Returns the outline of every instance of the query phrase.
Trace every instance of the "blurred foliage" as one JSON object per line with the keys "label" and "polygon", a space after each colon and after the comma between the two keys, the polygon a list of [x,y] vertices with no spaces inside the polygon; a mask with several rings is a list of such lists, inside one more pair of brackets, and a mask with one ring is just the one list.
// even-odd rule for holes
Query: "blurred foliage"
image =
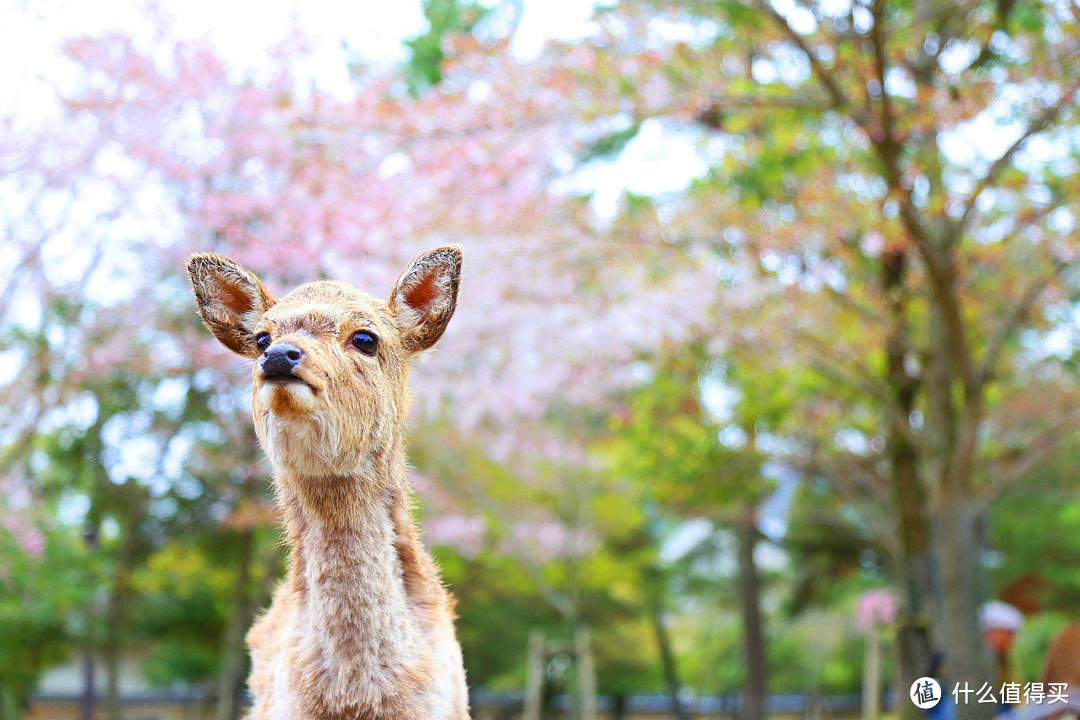
{"label": "blurred foliage", "polygon": [[178,681],[193,685],[212,681],[218,674],[223,631],[230,609],[228,603],[236,576],[235,570],[220,553],[228,547],[217,548],[218,552],[178,542],[163,547],[152,555],[137,572],[134,579],[135,588],[142,596],[135,624],[137,636],[153,642],[151,653],[144,667],[147,679],[154,684],[168,686]]}
{"label": "blurred foliage", "polygon": [[[752,435],[772,410],[766,406],[768,395],[745,392],[732,366],[706,360],[700,348],[689,348],[685,354],[656,363],[655,375],[650,382],[628,396],[623,413],[612,418],[613,439],[607,448],[613,472],[635,479],[654,500],[676,509],[681,514],[710,513],[739,503],[754,502],[768,492],[769,484],[759,476],[762,459],[755,449]],[[738,397],[730,408],[706,409],[702,396],[702,384],[722,387]],[[735,430],[735,439],[726,444],[721,439],[723,429]],[[731,417],[714,418],[709,415],[718,411]]]}
{"label": "blurred foliage", "polygon": [[[794,620],[773,621],[769,638],[770,692],[782,694],[857,694],[861,686],[861,671],[865,640],[861,633],[854,629],[840,607],[830,611],[816,611]],[[710,616],[695,615],[686,619],[687,626],[675,628],[682,633],[693,633],[694,645],[682,653],[688,686],[704,694],[727,695],[738,694],[744,680],[739,620],[735,614],[717,614]],[[890,677],[887,667],[884,677]]]}
{"label": "blurred foliage", "polygon": [[1043,682],[1043,673],[1046,663],[1046,651],[1054,637],[1066,624],[1076,621],[1075,613],[1072,617],[1052,612],[1037,614],[1027,619],[1017,636],[1013,657],[1016,673],[1022,682]]}
{"label": "blurred foliage", "polygon": [[85,612],[92,598],[93,566],[78,537],[69,532],[45,533],[39,554],[28,554],[18,547],[8,534],[0,533],[0,554],[5,560],[0,577],[0,658],[0,703],[15,707],[23,703],[45,669],[71,656],[73,650],[85,636],[90,619]]}
{"label": "blurred foliage", "polygon": [[446,58],[444,46],[446,36],[453,34],[467,34],[493,12],[491,8],[475,0],[422,0],[423,15],[429,24],[426,32],[405,41],[405,45],[409,51],[409,58],[405,66],[410,92],[417,95],[437,85],[443,78],[443,63]]}
{"label": "blurred foliage", "polygon": [[811,607],[835,607],[858,591],[887,583],[888,576],[885,550],[881,545],[880,536],[866,521],[865,515],[858,513],[857,507],[836,493],[831,484],[821,479],[800,484],[792,500],[788,527],[783,539],[783,545],[790,554],[793,571],[789,579],[791,590],[785,601],[785,609],[789,614],[796,615]]}

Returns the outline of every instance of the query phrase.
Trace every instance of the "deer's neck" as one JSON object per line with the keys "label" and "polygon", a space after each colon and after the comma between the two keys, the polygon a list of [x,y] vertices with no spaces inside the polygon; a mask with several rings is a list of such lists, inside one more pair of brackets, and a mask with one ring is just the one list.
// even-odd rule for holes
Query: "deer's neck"
{"label": "deer's neck", "polygon": [[385,462],[373,462],[369,471],[356,476],[311,478],[291,477],[281,478],[281,502],[291,549],[290,584],[295,601],[297,646],[306,661],[309,680],[321,685],[320,695],[331,705],[347,706],[356,701],[374,701],[388,686],[399,685],[411,672],[423,648],[422,635],[424,628],[423,591],[426,558],[409,512],[409,497],[403,457],[394,457]]}

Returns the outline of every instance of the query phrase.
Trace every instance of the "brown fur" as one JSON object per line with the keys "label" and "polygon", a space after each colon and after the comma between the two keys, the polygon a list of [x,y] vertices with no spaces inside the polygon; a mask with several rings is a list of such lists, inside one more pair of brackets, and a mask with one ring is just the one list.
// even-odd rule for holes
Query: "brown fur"
{"label": "brown fur", "polygon": [[[277,301],[254,275],[230,259],[211,254],[194,255],[187,263],[202,319],[222,344],[243,356],[259,358],[256,337],[267,332],[274,343],[288,342],[304,353],[290,383],[265,381],[258,361],[253,368],[253,410],[256,432],[271,461],[290,554],[289,574],[279,587],[268,611],[255,622],[246,638],[253,658],[249,686],[255,698],[250,720],[468,720],[464,672],[453,626],[453,602],[421,540],[411,512],[403,427],[410,398],[407,383],[409,358],[437,342],[454,312],[461,266],[460,249],[449,245],[421,255],[402,273],[388,301],[377,300],[342,282],[309,282]],[[375,356],[368,357],[350,344],[356,331],[370,332],[378,338]]]}
{"label": "brown fur", "polygon": [[1080,623],[1072,623],[1062,628],[1052,642],[1048,650],[1043,676],[1043,682],[1048,683],[1063,683],[1073,686],[1080,686]]}

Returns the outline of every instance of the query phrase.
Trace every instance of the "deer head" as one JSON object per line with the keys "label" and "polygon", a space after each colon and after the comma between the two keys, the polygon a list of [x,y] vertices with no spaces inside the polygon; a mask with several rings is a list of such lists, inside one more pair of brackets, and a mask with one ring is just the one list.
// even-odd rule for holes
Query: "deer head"
{"label": "deer head", "polygon": [[214,254],[194,254],[187,264],[202,319],[217,339],[231,351],[253,360],[253,416],[258,437],[276,469],[303,478],[358,476],[373,457],[399,449],[409,400],[407,378],[410,359],[437,342],[454,312],[460,278],[461,252],[457,246],[444,246],[419,255],[401,274],[387,300],[377,299],[341,281],[320,281],[304,284],[277,300],[253,273],[229,258]]}

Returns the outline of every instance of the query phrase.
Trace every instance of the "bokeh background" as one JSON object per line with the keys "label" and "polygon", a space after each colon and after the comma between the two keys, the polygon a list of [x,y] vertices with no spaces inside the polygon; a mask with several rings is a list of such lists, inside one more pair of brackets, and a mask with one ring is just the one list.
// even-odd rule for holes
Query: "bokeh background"
{"label": "bokeh background", "polygon": [[[318,277],[341,279],[381,296],[416,252],[451,241],[465,248],[459,311],[437,348],[415,366],[410,458],[424,535],[459,603],[459,630],[478,717],[518,716],[531,636],[567,642],[588,628],[603,713],[657,717],[874,714],[863,692],[898,693],[895,713],[917,716],[906,696],[911,679],[936,671],[946,681],[993,682],[997,672],[977,622],[982,602],[1005,599],[1026,614],[1009,662],[1017,681],[1038,681],[1051,635],[1080,614],[1078,203],[1080,11],[1074,2],[894,0],[425,0],[421,2],[26,0],[2,4],[0,47],[0,717],[237,718],[247,660],[241,637],[284,569],[267,468],[250,427],[248,366],[215,344],[198,320],[182,262],[193,251],[223,252],[248,265],[276,292]],[[545,664],[545,696],[581,711],[574,653],[556,652]],[[988,717],[992,706],[967,705],[960,717]]]}

